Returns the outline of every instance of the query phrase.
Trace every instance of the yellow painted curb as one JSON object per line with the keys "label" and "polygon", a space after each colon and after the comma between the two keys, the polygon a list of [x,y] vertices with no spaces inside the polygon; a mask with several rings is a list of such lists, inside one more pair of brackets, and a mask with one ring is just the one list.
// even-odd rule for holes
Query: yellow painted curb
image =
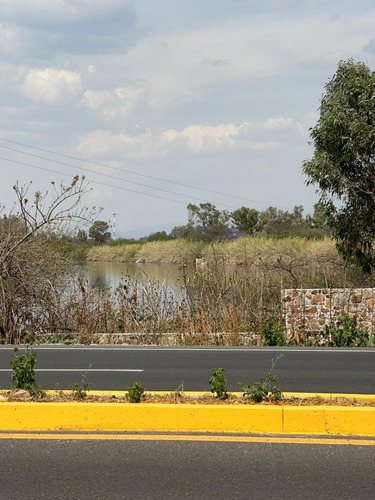
{"label": "yellow painted curb", "polygon": [[336,407],[313,406],[299,407],[275,405],[197,405],[106,403],[45,403],[25,402],[19,403],[5,402],[0,404],[0,431],[114,431],[135,432],[140,431],[163,432],[200,432],[323,435],[340,435],[375,436],[375,407]]}

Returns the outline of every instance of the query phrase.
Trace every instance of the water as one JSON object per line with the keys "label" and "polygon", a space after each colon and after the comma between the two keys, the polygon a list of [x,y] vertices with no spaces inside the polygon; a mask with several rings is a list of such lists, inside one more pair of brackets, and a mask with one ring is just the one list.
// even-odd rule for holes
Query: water
{"label": "water", "polygon": [[140,282],[154,281],[166,286],[168,290],[174,293],[178,293],[182,287],[181,272],[177,264],[141,264],[110,262],[87,262],[75,268],[76,273],[84,276],[88,281],[90,285],[95,285],[112,290],[114,291],[125,278],[133,278]]}

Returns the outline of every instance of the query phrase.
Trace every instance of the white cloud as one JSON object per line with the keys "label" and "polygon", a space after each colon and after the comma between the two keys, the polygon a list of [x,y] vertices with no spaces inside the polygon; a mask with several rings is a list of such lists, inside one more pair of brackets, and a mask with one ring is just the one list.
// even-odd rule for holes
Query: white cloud
{"label": "white cloud", "polygon": [[[185,127],[180,131],[173,129],[168,129],[156,134],[146,131],[136,136],[132,136],[125,132],[117,134],[112,134],[108,131],[100,130],[92,132],[84,136],[79,137],[76,148],[81,154],[90,155],[118,155],[130,159],[140,159],[165,156],[176,153],[180,154],[189,153],[193,154],[206,153],[214,153],[222,151],[239,150],[273,150],[286,147],[276,139],[271,140],[266,126],[267,120],[265,123],[253,124],[245,122],[237,126],[233,123],[211,126],[196,124]],[[258,133],[262,130],[267,130],[267,137]]]}
{"label": "white cloud", "polygon": [[272,131],[277,130],[284,130],[289,129],[294,127],[295,125],[292,119],[290,118],[278,117],[280,118],[270,118],[265,121],[264,125],[265,129]]}
{"label": "white cloud", "polygon": [[114,90],[100,91],[88,90],[84,93],[81,103],[93,111],[100,113],[103,117],[111,119],[123,118],[129,116],[136,108],[140,102],[144,90],[137,88],[122,86]]}
{"label": "white cloud", "polygon": [[43,69],[30,69],[27,73],[23,84],[21,88],[24,93],[33,99],[50,104],[64,104],[75,99],[82,87],[81,74],[62,69],[48,68]]}
{"label": "white cloud", "polygon": [[335,65],[339,60],[360,54],[373,35],[374,13],[341,14],[340,22],[331,23],[324,12],[302,17],[298,12],[282,16],[279,11],[278,16],[247,16],[226,19],[225,22],[212,22],[206,25],[204,31],[198,27],[178,32],[174,30],[140,40],[129,52],[123,61],[127,76],[132,80],[141,79],[146,81],[149,105],[159,109],[170,108],[186,101],[197,100],[213,86],[218,88],[256,79],[290,74],[291,79],[299,67],[306,67],[321,62]]}

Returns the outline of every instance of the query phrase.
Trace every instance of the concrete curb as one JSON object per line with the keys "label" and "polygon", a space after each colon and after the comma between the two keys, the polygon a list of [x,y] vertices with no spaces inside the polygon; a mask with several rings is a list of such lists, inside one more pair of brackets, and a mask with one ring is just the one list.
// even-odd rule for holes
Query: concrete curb
{"label": "concrete curb", "polygon": [[0,406],[0,431],[89,431],[156,432],[207,432],[230,433],[285,434],[312,435],[369,436],[375,437],[375,407],[315,406],[247,405],[154,404],[146,403],[137,404],[111,403],[88,403],[64,402],[60,403],[12,402],[2,402]]}

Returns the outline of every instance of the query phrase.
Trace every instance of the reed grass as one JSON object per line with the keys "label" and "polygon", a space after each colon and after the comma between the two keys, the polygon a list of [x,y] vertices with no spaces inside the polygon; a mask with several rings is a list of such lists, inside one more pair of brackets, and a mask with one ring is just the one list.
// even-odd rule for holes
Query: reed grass
{"label": "reed grass", "polygon": [[161,263],[179,264],[189,262],[195,262],[195,259],[201,256],[204,246],[203,242],[193,242],[180,239],[179,240],[161,241],[150,242],[143,244],[129,244],[113,246],[103,246],[93,247],[88,253],[87,260],[92,261],[115,262]]}
{"label": "reed grass", "polygon": [[181,239],[175,240],[149,242],[143,246],[138,253],[137,262],[142,263],[166,263],[177,264],[193,262],[202,255],[204,247],[204,243],[200,242],[194,242]]}
{"label": "reed grass", "polygon": [[92,247],[89,251],[87,255],[87,260],[97,262],[127,262],[132,263],[137,262],[138,254],[143,244],[136,244],[132,243],[134,244],[129,244],[113,246],[100,246]]}
{"label": "reed grass", "polygon": [[178,264],[195,262],[197,258],[203,258],[208,262],[214,262],[220,259],[235,264],[247,264],[256,263],[259,259],[266,260],[276,260],[282,257],[305,259],[337,259],[338,255],[333,240],[327,238],[323,240],[309,240],[302,238],[290,238],[280,239],[244,237],[235,240],[208,244],[180,239],[176,240],[126,244],[122,245],[104,245],[91,248],[88,253],[87,260],[92,261],[115,262],[164,263],[173,263]]}

